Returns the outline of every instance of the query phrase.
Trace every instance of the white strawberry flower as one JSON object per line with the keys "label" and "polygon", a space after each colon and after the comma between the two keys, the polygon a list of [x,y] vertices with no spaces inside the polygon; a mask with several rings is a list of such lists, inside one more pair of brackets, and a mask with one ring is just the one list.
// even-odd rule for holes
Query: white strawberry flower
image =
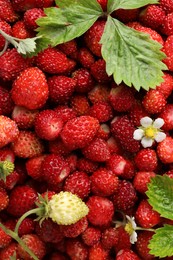
{"label": "white strawberry flower", "polygon": [[149,117],[147,116],[140,119],[141,126],[137,129],[135,130],[133,134],[133,138],[136,140],[141,140],[141,143],[144,148],[151,147],[155,140],[157,142],[161,142],[166,138],[166,134],[160,129],[164,124],[164,120],[162,118],[158,118],[154,120],[153,120]]}
{"label": "white strawberry flower", "polygon": [[126,233],[127,232],[130,236],[130,241],[133,245],[137,240],[137,234],[136,230],[137,228],[134,217],[129,217],[127,214],[126,216],[127,222],[125,226]]}

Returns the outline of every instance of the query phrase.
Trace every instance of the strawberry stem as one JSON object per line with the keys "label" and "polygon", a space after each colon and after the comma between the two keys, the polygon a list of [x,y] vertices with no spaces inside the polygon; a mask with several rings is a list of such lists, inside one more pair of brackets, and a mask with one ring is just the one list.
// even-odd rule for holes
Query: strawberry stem
{"label": "strawberry stem", "polygon": [[135,229],[135,230],[146,231],[156,232],[156,230],[151,228],[146,228],[138,227],[138,225]]}
{"label": "strawberry stem", "polygon": [[4,180],[5,181],[6,181],[6,177],[11,174],[14,170],[14,164],[12,162],[8,161],[0,161],[0,179]]}

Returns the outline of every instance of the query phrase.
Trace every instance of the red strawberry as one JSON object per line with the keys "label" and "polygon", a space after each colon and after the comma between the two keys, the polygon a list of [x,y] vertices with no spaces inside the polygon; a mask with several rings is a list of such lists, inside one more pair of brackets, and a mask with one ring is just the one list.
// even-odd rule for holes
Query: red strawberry
{"label": "red strawberry", "polygon": [[107,10],[107,0],[97,0],[97,1],[101,6],[104,12],[105,11]]}
{"label": "red strawberry", "polygon": [[147,149],[142,149],[139,151],[137,153],[134,158],[135,165],[139,170],[140,171],[155,171],[158,165],[158,160],[157,155],[155,151],[149,148],[145,148]]}
{"label": "red strawberry", "polygon": [[157,149],[157,154],[162,163],[173,163],[173,138],[171,137],[166,137],[163,141],[158,144]]}
{"label": "red strawberry", "polygon": [[7,115],[11,114],[12,111],[14,106],[10,93],[8,90],[0,86],[0,115]]}
{"label": "red strawberry", "polygon": [[104,248],[101,243],[98,243],[96,244],[92,247],[89,248],[89,259],[92,260],[97,260],[95,259],[103,260],[107,260],[109,256],[109,251],[105,249]]}
{"label": "red strawberry", "polygon": [[160,3],[161,8],[167,13],[169,13],[173,12],[173,1],[171,0],[160,0],[159,5]]}
{"label": "red strawberry", "polygon": [[149,253],[150,249],[148,247],[149,242],[152,237],[154,233],[149,231],[142,231],[138,233],[138,237],[137,241],[135,245],[135,248],[139,256],[143,259],[152,260],[150,259],[155,259],[155,256],[154,256]]}
{"label": "red strawberry", "polygon": [[36,22],[37,19],[42,17],[46,15],[45,14],[44,11],[40,8],[34,8],[27,10],[24,14],[24,18],[23,16],[24,22],[26,26],[29,30],[35,30],[38,26]]}
{"label": "red strawberry", "polygon": [[[4,248],[10,244],[12,240],[11,236],[10,236],[4,232],[2,228],[0,226],[0,248]],[[6,226],[4,223],[3,224]]]}
{"label": "red strawberry", "polygon": [[37,7],[43,7],[44,3],[44,0],[12,0],[12,2],[13,6],[16,11],[23,12],[29,9],[31,9]]}
{"label": "red strawberry", "polygon": [[146,26],[151,28],[154,29],[158,29],[160,25],[162,25],[163,22],[166,16],[166,15],[162,8],[157,5],[151,5],[153,4],[149,5],[140,12],[139,17],[140,22]]}
{"label": "red strawberry", "polygon": [[69,257],[74,260],[87,260],[88,258],[88,249],[86,245],[78,238],[73,238],[71,239],[67,239],[65,244],[66,252]]}
{"label": "red strawberry", "polygon": [[7,210],[12,216],[20,217],[21,216],[26,212],[33,208],[34,208],[36,199],[37,199],[37,194],[36,190],[32,188],[27,185],[24,185],[20,186],[16,186],[11,192],[9,198],[9,202]]}
{"label": "red strawberry", "polygon": [[77,163],[77,165],[76,166],[79,171],[84,171],[88,174],[90,174],[95,171],[98,167],[98,163],[90,160],[84,157],[85,158],[81,157],[83,158],[78,158]]}
{"label": "red strawberry", "polygon": [[63,44],[58,44],[58,49],[62,50],[61,51],[67,55],[74,55],[72,54],[77,52],[77,42],[74,38],[73,40],[71,40],[67,42],[61,43]]}
{"label": "red strawberry", "polygon": [[133,207],[135,204],[137,200],[137,195],[135,190],[131,182],[126,180],[121,180],[120,179],[118,188],[115,194],[113,195],[112,200],[116,209],[124,211]]}
{"label": "red strawberry", "polygon": [[[0,17],[0,29],[7,34],[10,35],[12,34],[11,29],[11,28],[10,24],[3,20],[2,21]],[[5,39],[0,33],[0,50],[3,50],[5,43]]]}
{"label": "red strawberry", "polygon": [[61,118],[64,123],[65,123],[69,120],[76,117],[76,115],[75,111],[71,108],[65,105],[60,105],[56,107],[55,106],[54,111],[56,111],[57,115]]}
{"label": "red strawberry", "polygon": [[140,260],[140,259],[132,250],[128,249],[123,249],[119,251],[116,256],[115,260]]}
{"label": "red strawberry", "polygon": [[131,108],[129,112],[129,117],[131,121],[132,121],[134,125],[138,127],[140,125],[140,121],[142,117],[148,116],[148,114],[145,110],[141,103],[137,102],[131,107]]}
{"label": "red strawberry", "polygon": [[0,161],[9,161],[13,163],[14,163],[15,159],[15,155],[11,148],[7,147],[3,147],[5,148],[0,149]]}
{"label": "red strawberry", "polygon": [[79,116],[79,117],[72,119],[67,122],[63,128],[61,133],[61,137],[65,145],[69,148],[75,150],[73,149],[81,148],[85,147],[94,137],[96,134],[99,128],[99,123],[97,119],[89,116]]}
{"label": "red strawberry", "polygon": [[129,111],[133,105],[135,101],[134,94],[132,90],[128,87],[122,84],[118,86],[111,89],[109,96],[109,100],[114,110],[117,111],[122,112]]}
{"label": "red strawberry", "polygon": [[101,59],[96,60],[91,66],[90,69],[91,74],[98,83],[103,83],[101,84],[108,83],[110,81],[110,77],[108,75],[106,71],[106,65],[105,60]]}
{"label": "red strawberry", "polygon": [[113,154],[113,153],[117,154],[121,154],[123,153],[122,148],[118,140],[116,139],[112,136],[110,136],[110,137],[107,141],[107,143],[109,147],[110,153]]}
{"label": "red strawberry", "polygon": [[147,191],[148,187],[147,186],[150,181],[150,179],[156,175],[154,172],[146,171],[138,171],[138,173],[137,171],[133,180],[133,185],[136,190],[137,191],[143,194]]}
{"label": "red strawberry", "polygon": [[125,230],[123,226],[119,226],[121,227],[117,227],[116,230],[118,234],[118,241],[115,246],[114,248],[116,253],[118,253],[120,250],[125,249],[130,249],[131,247],[130,237],[128,233]]}
{"label": "red strawberry", "polygon": [[94,195],[103,196],[109,196],[113,194],[117,191],[119,182],[118,177],[111,172],[111,171],[107,169],[102,167],[93,172],[93,173],[90,178],[91,184],[91,190]]}
{"label": "red strawberry", "polygon": [[19,227],[18,233],[20,237],[21,236],[22,236],[26,234],[30,234],[30,233],[34,232],[35,228],[35,223],[33,219],[28,217],[24,219],[21,223]]}
{"label": "red strawberry", "polygon": [[61,139],[59,138],[55,139],[57,140],[49,141],[48,144],[48,149],[50,153],[54,154],[58,154],[64,156],[66,156],[70,154],[71,152],[71,150],[66,146],[65,145]]}
{"label": "red strawberry", "polygon": [[163,60],[166,65],[167,65],[168,69],[168,70],[173,71],[173,55],[172,51],[173,45],[173,35],[170,35],[170,37],[169,35],[165,41],[164,47],[163,50],[167,57]]}
{"label": "red strawberry", "polygon": [[1,63],[0,70],[0,78],[1,78],[5,81],[10,81],[16,79],[17,77],[20,73],[21,72],[27,68],[30,67],[33,61],[33,59],[29,58],[25,58],[20,54],[19,54],[15,48],[11,48],[13,49],[9,49],[1,56],[0,57],[0,65]]}
{"label": "red strawberry", "polygon": [[44,148],[43,144],[41,141],[36,135],[35,133],[31,131],[27,131],[23,130],[24,131],[20,131],[18,136],[17,140],[13,141],[12,145],[12,149],[16,156],[23,158],[29,158],[40,155],[42,152],[43,154]]}
{"label": "red strawberry", "polygon": [[77,237],[85,231],[88,226],[88,222],[87,217],[84,217],[82,218],[75,223],[74,224],[66,225],[60,225],[60,228],[64,236],[67,237],[73,238]]}
{"label": "red strawberry", "polygon": [[141,200],[137,208],[135,215],[135,217],[137,224],[143,228],[151,228],[159,224],[161,220],[160,215],[159,213],[154,210],[153,209],[151,205],[150,205],[146,199],[142,200]]}
{"label": "red strawberry", "polygon": [[164,20],[162,24],[162,28],[161,29],[162,33],[168,36],[173,34],[173,12],[168,14],[167,15]]}
{"label": "red strawberry", "polygon": [[5,210],[3,209],[7,208],[9,201],[9,197],[5,189],[4,189],[0,187],[0,211]]}
{"label": "red strawberry", "polygon": [[91,195],[86,203],[86,204],[89,208],[89,212],[87,216],[89,223],[95,226],[105,226],[109,224],[112,220],[112,219],[114,212],[114,208],[113,204],[111,200],[107,198],[99,196],[97,196]]}
{"label": "red strawberry", "polygon": [[86,93],[91,90],[94,86],[94,82],[95,83],[93,78],[88,70],[84,68],[80,68],[80,69],[75,70],[72,75],[74,80],[76,81],[76,86],[75,88],[76,92],[82,93]]}
{"label": "red strawberry", "polygon": [[83,242],[88,246],[92,246],[100,241],[101,236],[101,232],[99,228],[91,226],[88,226],[85,230],[81,235]]}
{"label": "red strawberry", "polygon": [[35,35],[32,31],[27,28],[23,20],[21,20],[17,21],[14,25],[13,23],[12,29],[12,33],[13,37],[19,38],[20,39],[24,39],[34,37]]}
{"label": "red strawberry", "polygon": [[108,101],[109,94],[110,90],[108,86],[102,84],[98,84],[88,93],[88,97],[92,104],[99,102],[106,101]]}
{"label": "red strawberry", "polygon": [[135,9],[118,9],[116,10],[112,13],[113,17],[114,17],[119,20],[123,22],[124,23],[133,22],[131,21],[136,21],[138,19],[139,11],[141,11],[137,8]]}
{"label": "red strawberry", "polygon": [[162,93],[158,92],[160,91],[154,90],[149,90],[145,95],[142,101],[142,103],[145,109],[148,113],[153,114],[160,113],[164,109],[166,104],[166,100]]}
{"label": "red strawberry", "polygon": [[80,116],[88,114],[89,108],[90,108],[90,104],[88,99],[86,95],[84,94],[77,94],[77,93],[73,95],[70,101],[70,105],[75,112],[76,112],[77,116]]}
{"label": "red strawberry", "polygon": [[59,155],[49,154],[44,159],[42,163],[42,171],[44,180],[50,184],[55,185],[57,185],[65,179],[70,173],[70,169],[67,162],[64,157]]}
{"label": "red strawberry", "polygon": [[0,148],[1,148],[10,143],[16,140],[19,134],[19,131],[17,126],[15,122],[16,121],[14,121],[8,117],[1,115],[0,116],[0,130],[1,128],[0,137]]}
{"label": "red strawberry", "polygon": [[[38,259],[43,259],[46,253],[46,247],[44,243],[37,235],[33,234],[25,234],[27,235],[23,235],[21,238],[23,241],[32,252],[36,255]],[[21,245],[18,245],[18,246],[17,250],[20,258],[23,258],[27,260],[31,260],[33,259],[24,249]]]}
{"label": "red strawberry", "polygon": [[164,80],[160,85],[156,87],[156,91],[157,90],[164,95],[165,98],[168,98],[170,95],[173,89],[173,76],[170,74],[166,72],[164,72],[163,78]]}
{"label": "red strawberry", "polygon": [[59,76],[55,75],[57,76],[53,76],[48,79],[49,92],[49,96],[50,98],[53,102],[61,104],[69,100],[73,93],[75,89],[76,84],[75,80],[69,77],[65,76]]}
{"label": "red strawberry", "polygon": [[35,124],[34,122],[35,130],[36,134],[41,138],[47,140],[55,140],[59,135],[63,127],[63,122],[61,118],[59,118],[59,117],[54,110],[50,109],[46,109],[41,111],[37,114],[37,115],[35,119]]}
{"label": "red strawberry", "polygon": [[98,119],[100,123],[106,122],[112,119],[113,117],[113,110],[111,106],[108,102],[103,101],[99,101],[101,102],[94,103],[90,108],[88,112],[89,115],[94,117]]}
{"label": "red strawberry", "polygon": [[104,123],[103,123],[99,125],[101,126],[100,127],[98,131],[96,136],[99,138],[103,139],[107,141],[110,136],[110,128],[108,124]]}
{"label": "red strawberry", "polygon": [[86,67],[88,70],[95,61],[95,59],[93,55],[87,48],[83,47],[79,49],[78,52],[78,60],[85,69]]}
{"label": "red strawberry", "polygon": [[30,67],[21,72],[21,73],[17,79],[13,82],[13,84],[11,92],[12,98],[16,105],[23,106],[29,109],[36,109],[40,108],[46,103],[48,96],[48,87],[46,79],[44,74],[41,70],[36,67]]}
{"label": "red strawberry", "polygon": [[171,104],[167,104],[164,109],[159,115],[159,117],[160,117],[164,120],[164,124],[162,128],[165,131],[169,131],[173,129],[173,120],[172,116],[173,110],[173,105]]}
{"label": "red strawberry", "polygon": [[12,4],[10,0],[0,0],[0,19],[4,20],[11,23],[11,22],[15,22],[18,18],[18,16],[15,12],[13,8]]}
{"label": "red strawberry", "polygon": [[26,166],[27,174],[32,178],[35,180],[42,180],[43,176],[42,175],[42,163],[45,158],[46,155],[44,154],[45,155],[36,156],[27,160],[26,162]]}
{"label": "red strawberry", "polygon": [[133,139],[133,134],[135,130],[135,128],[133,124],[130,120],[127,115],[123,115],[125,116],[118,116],[113,119],[111,123],[111,131],[114,137],[118,139],[118,140],[122,146],[123,149],[130,152],[136,152],[140,149],[140,145],[139,142]]}
{"label": "red strawberry", "polygon": [[99,57],[101,57],[101,44],[99,43],[104,30],[105,24],[106,22],[103,20],[98,20],[100,21],[96,21],[84,35],[84,39],[86,46],[90,49],[93,54]]}
{"label": "red strawberry", "polygon": [[88,196],[88,195],[90,191],[90,181],[89,177],[85,172],[79,171],[75,171],[66,178],[63,188],[64,191],[68,191],[74,194],[75,194],[82,199],[83,199]]}
{"label": "red strawberry", "polygon": [[116,246],[116,243],[117,245],[119,238],[119,234],[117,233],[119,233],[116,228],[112,227],[108,227],[110,228],[106,228],[102,233],[101,242],[104,248],[109,250],[110,249],[115,246]]}
{"label": "red strawberry", "polygon": [[62,253],[58,251],[54,252],[49,256],[49,258],[51,260],[67,260],[67,255],[64,253]]}
{"label": "red strawberry", "polygon": [[18,257],[17,250],[17,246],[19,245],[15,242],[12,242],[9,244],[4,248],[0,250],[0,259],[9,260],[10,260],[10,256],[11,258],[14,254],[15,253],[16,253],[16,257]]}
{"label": "red strawberry", "polygon": [[52,74],[60,74],[64,73],[68,71],[69,65],[68,59],[66,55],[60,51],[58,49],[49,47],[49,48],[46,49],[38,54],[36,58],[36,63],[39,68],[45,72]]}

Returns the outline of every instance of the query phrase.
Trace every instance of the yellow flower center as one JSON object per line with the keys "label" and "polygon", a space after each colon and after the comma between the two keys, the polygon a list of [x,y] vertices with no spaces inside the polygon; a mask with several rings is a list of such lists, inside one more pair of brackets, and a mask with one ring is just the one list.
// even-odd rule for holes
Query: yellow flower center
{"label": "yellow flower center", "polygon": [[129,222],[125,225],[125,231],[131,236],[134,231],[132,224]]}
{"label": "yellow flower center", "polygon": [[146,128],[145,129],[145,135],[146,137],[154,139],[154,137],[157,131],[157,129],[151,126]]}

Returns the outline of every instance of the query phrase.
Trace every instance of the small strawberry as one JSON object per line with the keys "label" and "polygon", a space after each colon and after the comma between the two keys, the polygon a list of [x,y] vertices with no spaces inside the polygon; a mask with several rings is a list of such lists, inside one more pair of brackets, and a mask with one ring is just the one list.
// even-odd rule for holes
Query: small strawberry
{"label": "small strawberry", "polygon": [[173,90],[173,76],[170,74],[166,72],[164,72],[163,78],[164,80],[161,84],[156,87],[156,91],[157,90],[164,95],[165,98],[168,98]]}
{"label": "small strawberry", "polygon": [[106,168],[104,168],[102,167],[93,172],[94,173],[90,176],[91,186],[91,190],[94,195],[103,196],[110,196],[114,194],[117,190],[118,188],[119,180],[117,176],[111,171]]}
{"label": "small strawberry", "polygon": [[131,121],[132,121],[134,125],[138,127],[140,124],[141,117],[142,118],[146,116],[148,116],[148,112],[146,112],[144,108],[140,102],[136,102],[131,108],[129,112],[129,117]]}
{"label": "small strawberry", "polygon": [[13,23],[12,30],[12,36],[20,39],[24,39],[34,37],[35,35],[32,31],[27,28],[23,20],[21,20],[17,21],[14,25]]}
{"label": "small strawberry", "polygon": [[0,187],[0,211],[5,210],[3,209],[7,208],[9,201],[9,197],[5,189],[4,189]]}
{"label": "small strawberry", "polygon": [[13,120],[6,116],[0,115],[0,130],[1,128],[0,137],[0,148],[1,148],[12,142],[14,142],[17,138],[19,134],[19,132],[18,128],[16,124]]}
{"label": "small strawberry", "polygon": [[149,90],[145,95],[143,98],[142,103],[145,109],[148,113],[153,114],[160,113],[164,109],[166,104],[166,100],[162,93],[156,90]]}
{"label": "small strawberry", "polygon": [[70,259],[77,260],[87,260],[88,258],[88,249],[86,245],[78,238],[70,238],[72,239],[67,239],[65,243],[66,252],[67,254],[70,258]]}
{"label": "small strawberry", "polygon": [[169,131],[173,129],[173,117],[172,119],[173,105],[171,104],[167,104],[164,109],[159,115],[159,117],[163,119],[164,120],[164,124],[162,128],[165,131]]}
{"label": "small strawberry", "polygon": [[93,196],[90,196],[86,203],[89,209],[89,212],[87,216],[89,223],[95,226],[105,226],[109,224],[112,220],[112,219],[114,212],[114,207],[112,201],[109,199],[104,197],[92,195]]}
{"label": "small strawberry", "polygon": [[[10,258],[15,254],[13,253],[17,253],[17,248],[18,244],[16,242],[12,242],[9,244],[4,248],[0,250],[0,259],[9,260],[10,260]],[[15,255],[18,257],[18,254]]]}
{"label": "small strawberry", "polygon": [[115,260],[140,260],[140,259],[135,252],[129,249],[123,249],[119,251],[116,256]]}
{"label": "small strawberry", "polygon": [[95,259],[103,260],[107,260],[109,256],[109,251],[105,249],[104,248],[102,244],[100,243],[96,243],[98,244],[93,245],[95,246],[89,247],[89,259],[92,260],[97,260]]}
{"label": "small strawberry", "polygon": [[101,57],[101,47],[100,40],[104,30],[105,24],[106,22],[103,20],[98,20],[100,21],[96,21],[84,35],[84,40],[86,45],[90,50],[93,54],[99,57]]}
{"label": "small strawberry", "polygon": [[169,13],[173,12],[173,1],[171,0],[160,0],[159,5],[160,3],[160,7],[167,13]]}
{"label": "small strawberry", "polygon": [[90,160],[84,157],[80,157],[82,158],[78,158],[77,163],[77,165],[76,166],[79,171],[84,171],[88,174],[90,174],[95,171],[98,167],[98,163]]}
{"label": "small strawberry", "polygon": [[76,81],[76,84],[75,91],[81,93],[86,93],[90,91],[94,86],[94,82],[95,83],[93,78],[90,73],[86,68],[80,68],[76,70],[75,70],[72,75],[74,80]]}
{"label": "small strawberry", "polygon": [[[38,259],[43,259],[46,253],[46,247],[44,242],[35,234],[25,234],[27,235],[23,235],[21,238],[23,241],[32,252],[36,255]],[[19,255],[19,257],[27,260],[31,260],[33,259],[25,250],[21,245],[18,245],[17,251]]]}
{"label": "small strawberry", "polygon": [[119,20],[123,22],[124,23],[132,22],[138,20],[138,17],[140,10],[137,8],[133,9],[118,9],[116,10],[112,13],[113,17],[114,17]]}
{"label": "small strawberry", "polygon": [[39,138],[38,138],[34,132],[30,131],[23,130],[19,132],[19,134],[17,140],[13,141],[12,145],[12,149],[16,156],[23,158],[29,158],[40,155],[44,150],[44,148],[43,144]]}
{"label": "small strawberry", "polygon": [[66,156],[70,154],[71,152],[71,150],[66,146],[65,145],[61,139],[59,138],[55,139],[57,140],[49,141],[48,144],[48,149],[51,154],[58,154],[64,156]]}
{"label": "small strawberry", "polygon": [[168,36],[173,34],[173,12],[168,14],[167,15],[164,20],[162,24],[161,30],[163,34],[164,34]]}
{"label": "small strawberry", "polygon": [[116,246],[116,243],[117,245],[119,239],[119,235],[117,229],[113,227],[109,227],[105,229],[102,233],[101,242],[104,248],[109,250],[110,249],[115,246]]}
{"label": "small strawberry", "polygon": [[100,241],[101,237],[101,232],[99,228],[91,226],[88,226],[82,234],[81,233],[82,241],[88,246],[92,246]]}
{"label": "small strawberry", "polygon": [[135,243],[135,248],[139,256],[143,259],[151,260],[156,258],[154,257],[156,256],[154,256],[149,253],[150,249],[148,247],[149,242],[151,239],[154,233],[149,231],[142,231],[138,233],[138,238],[136,244]]}
{"label": "small strawberry", "polygon": [[65,180],[63,188],[64,191],[68,191],[74,194],[75,194],[82,199],[83,199],[88,196],[88,195],[90,191],[90,181],[89,177],[85,172],[79,171],[74,171],[73,173],[68,176]]}
{"label": "small strawberry", "polygon": [[126,249],[130,249],[131,247],[130,237],[128,233],[125,230],[123,226],[118,227],[116,229],[117,234],[118,232],[118,241],[115,246],[114,248],[116,253],[117,253],[121,250]]}
{"label": "small strawberry", "polygon": [[43,176],[42,175],[42,163],[45,158],[46,155],[44,154],[42,155],[36,156],[27,160],[26,162],[26,166],[27,174],[32,178],[35,180],[42,180]]}
{"label": "small strawberry", "polygon": [[75,223],[74,224],[66,225],[60,225],[60,229],[64,236],[66,237],[73,238],[77,237],[83,233],[86,229],[88,226],[88,221],[86,216],[82,218]]}
{"label": "small strawberry", "polygon": [[32,188],[27,185],[24,185],[20,186],[16,186],[11,192],[9,198],[9,202],[7,210],[12,216],[20,217],[21,216],[26,212],[33,208],[34,208],[35,202],[37,198],[37,194],[36,190]]}
{"label": "small strawberry", "polygon": [[77,57],[79,62],[81,63],[82,67],[87,68],[85,69],[89,69],[91,66],[95,61],[95,59],[93,55],[89,50],[90,49],[84,48],[86,47],[81,47],[80,49],[79,47],[78,53],[78,57]]}
{"label": "small strawberry", "polygon": [[61,43],[63,44],[58,44],[58,49],[67,55],[67,56],[72,55],[77,52],[77,42],[74,38],[73,40],[71,40],[67,42]]}
{"label": "small strawberry", "polygon": [[106,122],[112,119],[113,117],[113,111],[112,107],[109,103],[104,101],[99,101],[101,102],[94,103],[90,108],[88,112],[89,115],[94,117],[98,119],[100,123]]}
{"label": "small strawberry", "polygon": [[64,104],[64,102],[68,101],[72,95],[75,89],[76,83],[74,79],[66,76],[59,76],[55,75],[57,76],[53,76],[48,79],[49,92],[49,96],[52,101],[56,103],[63,104]]}
{"label": "small strawberry", "polygon": [[101,84],[108,83],[110,81],[110,77],[108,75],[106,71],[106,65],[105,60],[100,58],[100,59],[97,60],[92,64],[90,68],[90,72],[91,74],[98,83],[103,83]]}
{"label": "small strawberry", "polygon": [[90,104],[88,99],[86,95],[84,94],[77,94],[77,93],[73,95],[70,101],[70,105],[74,112],[75,111],[77,115],[78,116],[87,115],[90,107]]}
{"label": "small strawberry", "polygon": [[[10,35],[12,34],[11,28],[10,24],[3,20],[2,21],[0,17],[0,29],[7,34]],[[0,33],[0,50],[4,50],[3,49],[5,45],[5,39]]]}
{"label": "small strawberry", "polygon": [[101,84],[97,84],[89,93],[88,91],[88,97],[92,104],[94,104],[98,102],[107,101],[109,101],[109,98],[108,100],[110,90],[108,86],[106,85]]}
{"label": "small strawberry", "polygon": [[148,148],[144,149],[140,149],[142,150],[138,151],[134,158],[135,165],[139,171],[155,171],[157,168],[158,164],[158,160],[157,155],[155,151],[155,150]]}
{"label": "small strawberry", "polygon": [[56,111],[57,115],[61,118],[64,123],[65,123],[69,120],[76,117],[77,116],[75,111],[73,109],[66,105],[60,105],[56,107],[55,106],[54,111]]}
{"label": "small strawberry", "polygon": [[[0,227],[0,249],[5,248],[12,242],[12,239],[10,235],[6,234],[4,230]],[[4,223],[3,224],[6,226]]]}
{"label": "small strawberry", "polygon": [[69,148],[75,150],[73,149],[81,148],[85,147],[88,143],[92,141],[92,140],[96,134],[99,128],[99,123],[97,119],[89,116],[79,116],[79,117],[69,120],[65,125],[62,130],[60,135],[65,145]]}
{"label": "small strawberry", "polygon": [[168,70],[173,71],[173,55],[172,51],[173,45],[173,35],[171,35],[167,37],[165,41],[163,51],[166,55],[167,57],[162,61],[167,65],[168,69]]}
{"label": "small strawberry", "polygon": [[0,0],[0,19],[4,20],[10,23],[15,22],[18,18],[18,16],[14,10],[12,4],[10,0]]}
{"label": "small strawberry", "polygon": [[113,153],[121,155],[122,154],[123,154],[122,148],[121,145],[117,139],[116,139],[111,135],[109,139],[108,138],[107,143],[109,147],[110,153],[113,154]]}
{"label": "small strawberry", "polygon": [[26,11],[25,12],[23,17],[24,21],[24,22],[26,26],[29,30],[35,30],[38,26],[36,22],[37,19],[42,17],[46,15],[45,14],[43,10],[44,9],[38,8],[33,8],[31,9],[30,9]]}
{"label": "small strawberry", "polygon": [[101,126],[100,127],[98,131],[96,136],[99,138],[103,139],[107,141],[110,136],[110,128],[108,124],[104,123],[103,123],[99,125]]}
{"label": "small strawberry", "polygon": [[44,4],[44,0],[12,0],[12,3],[14,10],[21,12],[23,12],[29,9],[30,9],[38,7],[43,7]]}
{"label": "small strawberry", "polygon": [[35,228],[35,223],[33,219],[29,217],[28,217],[24,219],[21,223],[18,230],[18,233],[20,237],[26,234],[30,234],[30,233],[34,232]]}
{"label": "small strawberry", "polygon": [[157,149],[156,151],[158,156],[162,163],[173,163],[173,138],[171,137],[166,137],[163,141],[158,144]]}
{"label": "small strawberry", "polygon": [[15,159],[15,155],[11,148],[7,147],[3,147],[5,148],[0,149],[0,159],[1,163],[3,161],[9,161],[13,163],[14,163]]}
{"label": "small strawberry", "polygon": [[107,0],[97,0],[97,1],[101,6],[104,12],[105,11],[107,10]]}
{"label": "small strawberry", "polygon": [[10,92],[6,89],[0,86],[0,115],[6,115],[4,116],[10,115],[13,109],[14,105],[14,104],[11,97]]}
{"label": "small strawberry", "polygon": [[36,67],[30,67],[21,72],[21,73],[17,79],[13,82],[13,84],[11,92],[12,98],[16,105],[23,106],[29,109],[36,109],[40,108],[46,103],[48,96],[48,85],[44,74],[41,70]]}

